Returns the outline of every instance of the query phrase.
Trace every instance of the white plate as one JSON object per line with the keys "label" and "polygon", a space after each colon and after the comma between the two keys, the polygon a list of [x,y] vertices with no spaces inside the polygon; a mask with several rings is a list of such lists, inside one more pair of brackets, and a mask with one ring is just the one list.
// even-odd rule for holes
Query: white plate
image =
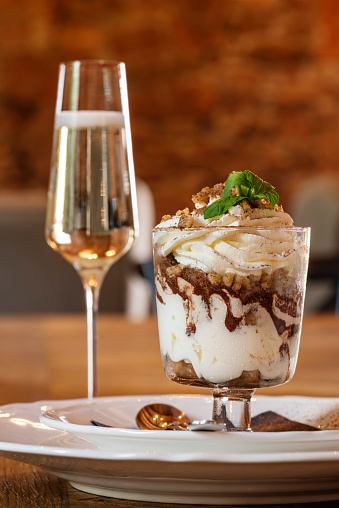
{"label": "white plate", "polygon": [[[138,429],[135,422],[136,413],[144,404],[143,397],[116,398],[88,402],[61,408],[53,408],[43,412],[40,418],[41,422],[53,428],[71,433],[91,442],[103,450],[124,453],[147,453],[161,458],[164,453],[166,457],[170,446],[171,455],[178,454],[205,453],[211,460],[223,458],[226,453],[268,453],[312,451],[339,451],[339,402],[335,399],[322,399],[314,401],[317,405],[316,414],[309,398],[281,397],[256,397],[252,403],[252,416],[270,410],[274,411],[292,420],[312,425],[317,428],[326,429],[330,426],[336,430],[325,430],[314,432],[264,432],[254,433],[190,432],[150,431]],[[171,403],[185,412],[191,420],[212,418],[212,398],[200,396],[171,396]],[[90,420],[95,420],[112,426],[113,428],[93,426]],[[152,400],[158,403],[159,397],[154,396]],[[338,421],[333,421],[335,416]]]}
{"label": "white plate", "polygon": [[[91,405],[82,400],[36,402],[32,404],[14,404],[0,407],[0,454],[9,458],[35,465],[55,475],[70,481],[73,486],[90,493],[144,501],[173,502],[210,505],[231,504],[258,505],[283,503],[329,501],[339,499],[339,456],[337,438],[326,440],[333,444],[333,449],[325,451],[270,451],[268,446],[264,452],[243,449],[236,453],[228,451],[228,434],[218,434],[219,446],[212,445],[207,452],[202,449],[199,435],[205,440],[217,438],[215,433],[196,433],[193,437],[195,446],[189,452],[185,449],[187,438],[191,441],[193,432],[140,431],[136,429],[114,429],[125,435],[119,449],[101,449],[89,441],[77,437],[73,434],[49,427],[39,421],[40,412],[53,408],[78,407],[89,409]],[[339,399],[319,399],[300,397],[257,397],[253,405],[253,415],[268,407],[287,417],[294,415],[297,420],[312,424],[316,421],[328,426],[338,425]],[[94,404],[106,408],[111,408],[111,415],[115,418],[131,418],[142,405],[152,402],[166,402],[181,407],[191,416],[205,417],[200,410],[209,411],[211,407],[211,400],[205,397],[177,396],[99,398]],[[336,430],[310,433],[298,433],[300,437],[305,434],[312,435],[317,442],[320,435],[338,435]],[[163,443],[160,448],[151,444],[160,438]],[[279,433],[282,440],[288,433]],[[82,425],[77,421],[73,425]],[[221,438],[225,444],[221,447]]]}

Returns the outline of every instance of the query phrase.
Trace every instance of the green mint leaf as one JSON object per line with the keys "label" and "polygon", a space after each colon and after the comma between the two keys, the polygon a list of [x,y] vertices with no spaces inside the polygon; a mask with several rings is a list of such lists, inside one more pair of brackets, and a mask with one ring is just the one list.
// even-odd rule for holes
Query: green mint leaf
{"label": "green mint leaf", "polygon": [[252,201],[258,199],[267,199],[270,203],[272,209],[278,202],[279,196],[272,185],[262,179],[251,172],[245,169],[244,173],[246,178],[249,183],[250,187],[250,191],[249,200]]}
{"label": "green mint leaf", "polygon": [[232,187],[236,186],[238,191],[239,196],[247,196],[250,188],[250,183],[246,177],[245,172],[233,172],[228,178],[225,185],[223,193],[223,197],[227,197],[230,196],[230,192]]}
{"label": "green mint leaf", "polygon": [[279,199],[279,195],[278,194],[272,186],[272,190],[268,192],[266,192],[268,201],[271,203],[271,208],[275,208],[273,207],[278,204]]}
{"label": "green mint leaf", "polygon": [[215,201],[208,206],[204,211],[204,219],[208,219],[214,217],[219,216],[227,212],[229,208],[230,208],[247,197],[243,196],[225,196]]}
{"label": "green mint leaf", "polygon": [[[264,181],[250,171],[246,170],[242,172],[235,172],[230,175],[226,181],[223,193],[223,197],[215,201],[204,210],[204,218],[206,219],[221,215],[227,212],[229,208],[246,198],[250,202],[261,199],[265,199],[269,201],[272,209],[278,202],[279,196],[272,185]],[[230,196],[231,189],[236,185],[238,196]]]}

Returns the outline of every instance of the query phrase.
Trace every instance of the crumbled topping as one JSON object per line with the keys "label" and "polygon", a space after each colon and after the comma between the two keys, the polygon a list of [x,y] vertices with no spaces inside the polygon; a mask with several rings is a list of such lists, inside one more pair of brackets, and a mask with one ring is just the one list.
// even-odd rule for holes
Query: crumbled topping
{"label": "crumbled topping", "polygon": [[178,226],[180,228],[188,228],[192,226],[194,222],[194,219],[190,213],[189,208],[186,207],[186,208],[182,210],[178,210],[175,215],[180,218],[179,219]]}
{"label": "crumbled topping", "polygon": [[271,205],[269,201],[265,199],[260,199],[262,200],[255,200],[251,203],[254,207],[263,208],[271,208]]}
{"label": "crumbled topping", "polygon": [[194,219],[192,215],[182,215],[179,220],[178,227],[181,228],[188,228],[192,227],[194,223]]}
{"label": "crumbled topping", "polygon": [[195,205],[198,208],[202,207],[206,207],[211,200],[221,199],[225,185],[225,181],[224,183],[219,183],[215,185],[212,188],[208,187],[204,187],[201,191],[196,194],[192,196],[192,200]]}
{"label": "crumbled topping", "polygon": [[186,208],[182,210],[178,210],[175,215],[178,216],[185,216],[189,215],[190,211],[189,213],[189,209],[187,206]]}
{"label": "crumbled topping", "polygon": [[161,222],[164,222],[171,219],[172,217],[172,216],[168,214],[163,216],[162,217]]}
{"label": "crumbled topping", "polygon": [[166,268],[166,272],[168,276],[175,276],[179,275],[179,274],[182,270],[183,269],[183,265],[179,264],[177,265],[173,265]]}
{"label": "crumbled topping", "polygon": [[220,284],[222,281],[222,276],[216,273],[208,273],[207,276],[208,280],[213,284]]}

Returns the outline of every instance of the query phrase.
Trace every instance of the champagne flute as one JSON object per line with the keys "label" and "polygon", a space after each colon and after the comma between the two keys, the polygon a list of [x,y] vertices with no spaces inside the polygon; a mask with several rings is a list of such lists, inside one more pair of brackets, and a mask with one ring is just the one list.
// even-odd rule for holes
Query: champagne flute
{"label": "champagne flute", "polygon": [[109,268],[129,250],[137,233],[138,225],[136,206],[136,191],[130,129],[125,65],[119,62],[90,60],[66,62],[60,65],[55,115],[50,182],[48,194],[46,221],[46,239],[48,244],[65,258],[77,271],[84,287],[87,312],[87,325],[88,399],[98,395],[97,368],[97,313],[100,287]]}

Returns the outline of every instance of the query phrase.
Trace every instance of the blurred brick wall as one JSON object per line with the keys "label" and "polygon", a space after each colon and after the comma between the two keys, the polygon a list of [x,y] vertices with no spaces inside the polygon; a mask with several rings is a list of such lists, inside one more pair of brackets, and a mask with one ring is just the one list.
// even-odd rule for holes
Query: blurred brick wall
{"label": "blurred brick wall", "polygon": [[290,186],[298,187],[306,179],[319,174],[339,175],[339,34],[337,30],[339,2],[334,0],[96,0],[0,0],[0,188],[47,188],[58,65],[61,60],[93,58],[125,60],[127,70],[136,174],[148,182],[154,192],[158,217],[184,207],[191,195],[202,187],[223,180],[230,171],[250,169],[275,185],[280,192],[283,204],[287,204]]}

